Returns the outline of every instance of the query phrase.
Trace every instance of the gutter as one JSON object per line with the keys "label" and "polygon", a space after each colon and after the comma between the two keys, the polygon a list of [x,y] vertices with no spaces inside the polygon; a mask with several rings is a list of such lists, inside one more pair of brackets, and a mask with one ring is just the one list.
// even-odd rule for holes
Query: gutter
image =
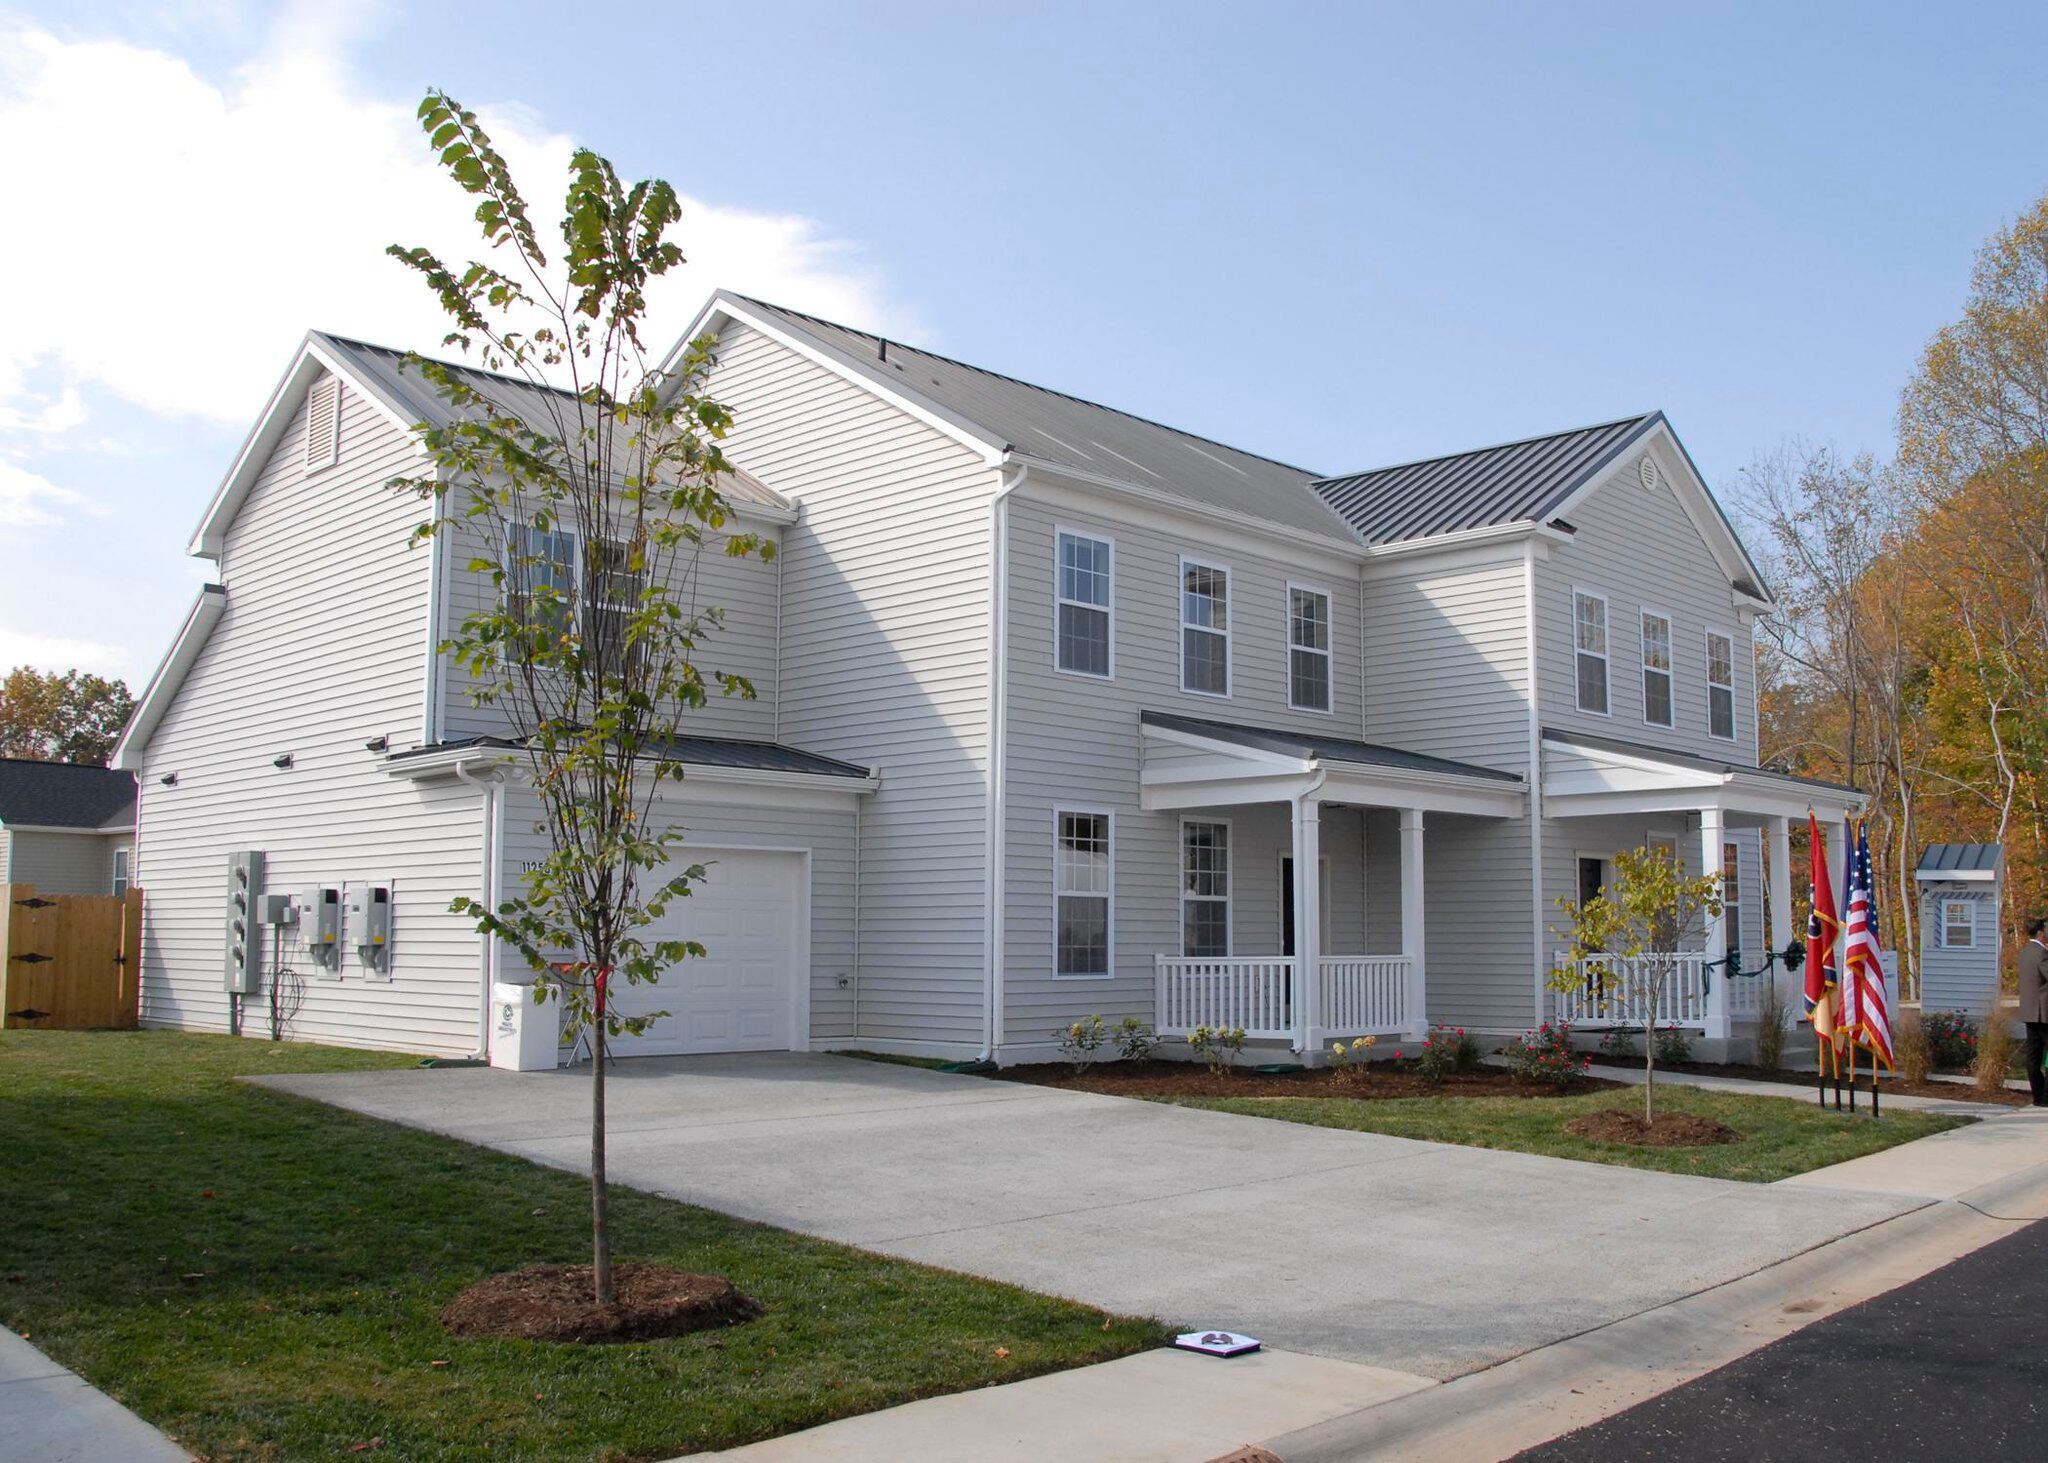
{"label": "gutter", "polygon": [[1017,475],[999,484],[990,506],[989,583],[989,783],[985,859],[988,942],[983,1043],[976,1062],[997,1062],[1003,1039],[1005,919],[1004,914],[1006,832],[1007,600],[1007,498],[1029,477],[1030,465],[1011,456],[1004,461]]}

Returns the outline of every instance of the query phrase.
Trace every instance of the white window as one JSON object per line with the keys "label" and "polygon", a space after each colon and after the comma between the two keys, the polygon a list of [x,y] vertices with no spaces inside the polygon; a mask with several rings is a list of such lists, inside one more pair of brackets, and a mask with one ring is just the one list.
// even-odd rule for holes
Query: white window
{"label": "white window", "polygon": [[[627,664],[629,617],[638,609],[645,573],[634,565],[632,546],[622,541],[606,539],[593,542],[586,573],[586,617],[583,626],[587,647],[603,673],[618,674]],[[632,658],[638,660],[639,646],[631,646]]]}
{"label": "white window", "polygon": [[1668,617],[1645,610],[1641,612],[1641,644],[1643,687],[1643,718],[1646,724],[1665,727],[1673,726],[1673,695],[1671,621]]}
{"label": "white window", "polygon": [[1725,842],[1723,850],[1720,893],[1724,908],[1724,917],[1729,934],[1728,944],[1731,949],[1739,948],[1741,925],[1740,919],[1742,898],[1739,845],[1732,842]]}
{"label": "white window", "polygon": [[1331,597],[1323,591],[1290,584],[1288,590],[1289,705],[1296,709],[1330,711],[1332,707]]}
{"label": "white window", "polygon": [[1230,823],[1218,820],[1185,820],[1181,826],[1183,955],[1191,957],[1224,957],[1230,953],[1230,882],[1231,876]]}
{"label": "white window", "polygon": [[333,375],[324,375],[309,391],[307,401],[307,424],[303,464],[308,472],[334,465],[338,461],[341,408],[341,382]]}
{"label": "white window", "polygon": [[1942,943],[1945,948],[1973,948],[1976,944],[1975,902],[1967,900],[1943,901],[1941,927]]}
{"label": "white window", "polygon": [[1056,535],[1056,667],[1062,671],[1105,678],[1113,675],[1113,542],[1060,530]]}
{"label": "white window", "polygon": [[1112,818],[1106,811],[1062,810],[1055,812],[1055,887],[1056,895],[1055,974],[1062,976],[1106,976],[1111,971],[1111,908],[1113,892]]}
{"label": "white window", "polygon": [[1735,739],[1733,639],[1730,635],[1710,630],[1706,634],[1708,699],[1708,732],[1713,737],[1730,740]]}
{"label": "white window", "polygon": [[1582,591],[1574,591],[1574,614],[1576,659],[1576,697],[1579,710],[1604,716],[1609,714],[1609,679],[1607,602],[1604,597]]}
{"label": "white window", "polygon": [[576,536],[571,532],[537,527],[533,523],[515,520],[506,524],[505,588],[508,612],[520,626],[544,627],[564,631],[573,627],[576,586]]}
{"label": "white window", "polygon": [[115,897],[124,897],[128,891],[131,881],[131,864],[132,854],[130,850],[118,849],[113,852],[112,892]]}
{"label": "white window", "polygon": [[1229,570],[1183,558],[1181,562],[1182,690],[1226,698],[1229,694]]}

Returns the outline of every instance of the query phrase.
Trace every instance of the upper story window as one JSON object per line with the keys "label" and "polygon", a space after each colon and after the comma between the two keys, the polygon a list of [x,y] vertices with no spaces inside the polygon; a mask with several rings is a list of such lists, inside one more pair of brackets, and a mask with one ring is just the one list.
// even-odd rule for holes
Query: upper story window
{"label": "upper story window", "polygon": [[644,576],[641,567],[635,564],[632,546],[620,540],[600,539],[592,543],[587,568],[587,621],[584,628],[586,646],[603,672],[616,673],[639,655],[639,646],[628,642],[631,615],[638,609]]}
{"label": "upper story window", "polygon": [[1605,716],[1610,712],[1607,602],[1604,597],[1583,591],[1574,591],[1574,619],[1577,705],[1579,710]]}
{"label": "upper story window", "polygon": [[1976,945],[1975,902],[1964,900],[1943,901],[1941,923],[1942,945],[1946,948],[1970,948]]}
{"label": "upper story window", "polygon": [[529,522],[513,520],[506,525],[505,588],[508,612],[520,625],[543,626],[560,631],[568,631],[575,623],[574,609],[576,589],[576,535],[563,530],[540,528]]}
{"label": "upper story window", "polygon": [[1328,712],[1332,705],[1331,598],[1326,592],[1289,584],[1288,649],[1289,704],[1292,708]]}
{"label": "upper story window", "polygon": [[334,465],[339,457],[341,405],[341,381],[333,375],[323,375],[312,387],[307,396],[307,424],[303,466],[310,472]]}
{"label": "upper story window", "polygon": [[1645,610],[1641,612],[1641,647],[1643,686],[1643,718],[1646,724],[1670,728],[1674,721],[1673,700],[1671,620],[1667,617]]}
{"label": "upper story window", "polygon": [[1708,732],[1713,737],[1730,740],[1736,738],[1733,641],[1730,635],[1708,630],[1706,637],[1708,698]]}
{"label": "upper story window", "polygon": [[1091,537],[1062,530],[1056,534],[1056,667],[1062,671],[1106,678],[1113,674],[1113,541]]}
{"label": "upper story window", "polygon": [[1182,899],[1183,955],[1191,957],[1224,957],[1230,953],[1230,823],[1217,820],[1189,820],[1182,822]]}
{"label": "upper story window", "polygon": [[1112,818],[1106,811],[1061,810],[1056,812],[1055,879],[1056,902],[1055,973],[1064,976],[1106,976],[1110,973],[1111,905],[1113,890]]}
{"label": "upper story window", "polygon": [[1185,558],[1181,560],[1182,689],[1202,695],[1229,696],[1229,570]]}

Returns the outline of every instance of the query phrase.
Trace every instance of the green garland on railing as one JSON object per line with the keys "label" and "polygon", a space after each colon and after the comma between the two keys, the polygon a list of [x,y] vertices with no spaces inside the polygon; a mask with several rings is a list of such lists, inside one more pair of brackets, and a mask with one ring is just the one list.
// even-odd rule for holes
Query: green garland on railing
{"label": "green garland on railing", "polygon": [[1703,963],[1703,974],[1717,967],[1723,968],[1728,979],[1754,979],[1768,974],[1780,965],[1789,972],[1797,971],[1803,965],[1805,957],[1805,944],[1796,938],[1782,951],[1767,951],[1763,963],[1754,969],[1745,970],[1740,967],[1740,949],[1733,949],[1722,959]]}

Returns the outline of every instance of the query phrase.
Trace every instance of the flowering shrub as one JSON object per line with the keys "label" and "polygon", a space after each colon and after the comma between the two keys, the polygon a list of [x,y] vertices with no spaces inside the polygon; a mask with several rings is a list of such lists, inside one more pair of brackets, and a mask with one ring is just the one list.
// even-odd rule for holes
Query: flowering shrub
{"label": "flowering shrub", "polygon": [[1377,1037],[1367,1035],[1355,1039],[1348,1048],[1343,1041],[1333,1042],[1328,1055],[1328,1062],[1340,1082],[1353,1083],[1362,1081],[1368,1073],[1368,1053],[1376,1046]]}
{"label": "flowering shrub", "polygon": [[1092,1015],[1084,1020],[1075,1022],[1063,1031],[1055,1033],[1061,1053],[1078,1071],[1090,1061],[1104,1039],[1106,1028],[1101,1015]]}
{"label": "flowering shrub", "polygon": [[1610,1027],[1602,1033],[1598,1045],[1599,1055],[1617,1061],[1631,1060],[1639,1056],[1635,1044],[1635,1031],[1624,1027]]}
{"label": "flowering shrub", "polygon": [[1938,1010],[1921,1012],[1921,1024],[1932,1066],[1938,1070],[1966,1069],[1972,1065],[1977,1054],[1978,1037],[1974,1022],[1964,1011]]}
{"label": "flowering shrub", "polygon": [[1655,1034],[1656,1059],[1659,1063],[1672,1064],[1688,1062],[1692,1057],[1691,1040],[1684,1030],[1675,1026],[1660,1028]]}
{"label": "flowering shrub", "polygon": [[1525,1081],[1558,1087],[1566,1086],[1588,1069],[1591,1059],[1572,1050],[1570,1025],[1545,1023],[1536,1029],[1512,1040],[1502,1048],[1502,1054],[1514,1075]]}
{"label": "flowering shrub", "polygon": [[1212,1075],[1225,1075],[1233,1067],[1246,1042],[1246,1033],[1243,1028],[1212,1028],[1206,1025],[1197,1026],[1187,1039],[1190,1048],[1207,1066]]}
{"label": "flowering shrub", "polygon": [[1452,1074],[1477,1068],[1480,1052],[1477,1044],[1464,1029],[1433,1025],[1414,1060],[1414,1070],[1423,1080],[1433,1083],[1441,1082]]}
{"label": "flowering shrub", "polygon": [[1112,1031],[1120,1058],[1129,1061],[1142,1061],[1153,1055],[1158,1045],[1158,1038],[1153,1027],[1133,1016],[1125,1016]]}

